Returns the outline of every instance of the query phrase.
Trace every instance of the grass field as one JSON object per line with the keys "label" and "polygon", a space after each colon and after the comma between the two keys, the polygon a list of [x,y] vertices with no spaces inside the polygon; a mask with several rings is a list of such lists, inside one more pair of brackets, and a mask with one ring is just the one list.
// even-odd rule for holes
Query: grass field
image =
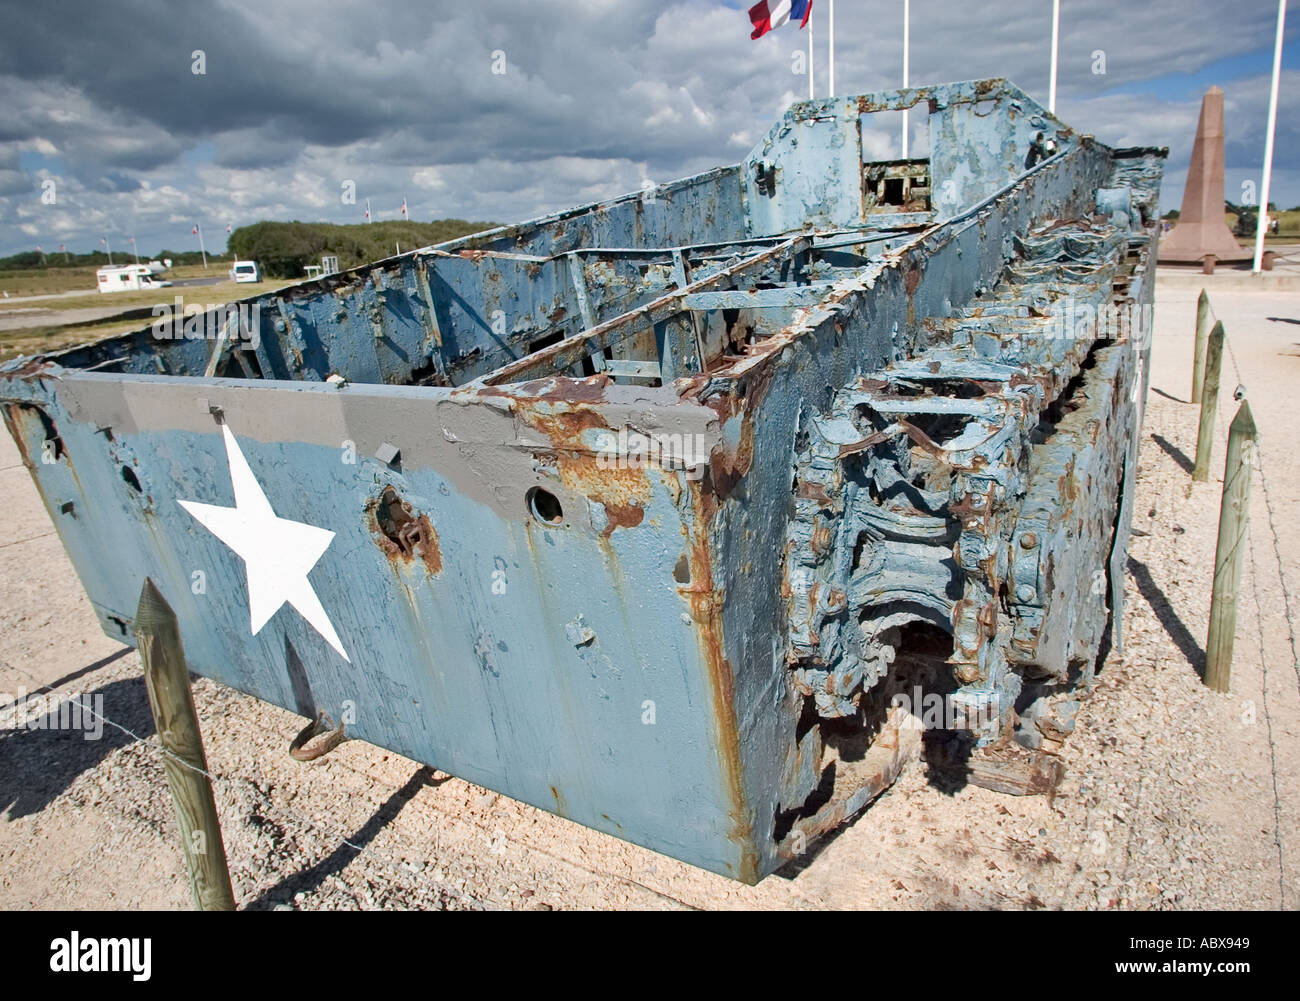
{"label": "grass field", "polygon": [[[92,267],[53,267],[41,269],[0,271],[0,295],[6,292],[12,297],[16,297],[57,293],[79,288],[97,292],[96,283],[96,269]],[[5,304],[0,297],[0,307]]]}
{"label": "grass field", "polygon": [[[237,284],[226,279],[228,263],[213,261],[206,270],[199,266],[179,266],[166,276],[170,280],[221,277],[222,281],[214,285],[176,286],[159,289],[102,294],[96,290],[95,267],[57,268],[28,271],[0,272],[0,317],[12,310],[32,310],[31,326],[0,331],[0,362],[18,355],[50,351],[146,326],[149,321],[138,319],[123,321],[110,318],[85,322],[58,322],[58,316],[66,311],[113,307],[127,310],[161,303],[172,304],[178,295],[185,305],[216,305],[278,289],[290,283],[287,279],[266,279],[256,284]],[[59,298],[24,301],[23,296],[55,295]],[[67,295],[77,291],[84,291],[84,295]]]}
{"label": "grass field", "polygon": [[[287,279],[265,279],[259,284],[238,284],[227,280],[228,266],[213,262],[206,271],[200,266],[179,266],[163,277],[173,281],[201,278],[222,278],[216,285],[185,286],[104,294],[97,290],[95,268],[52,268],[47,270],[0,272],[0,310],[11,308],[30,308],[33,304],[62,309],[119,306],[124,309],[170,301],[177,295],[196,302],[225,302],[280,288],[290,283]],[[12,300],[35,295],[60,295],[60,299],[31,303]],[[83,291],[84,295],[65,295],[75,291]],[[7,291],[9,299],[2,296]]]}
{"label": "grass field", "polygon": [[[101,296],[97,289],[96,268],[92,266],[77,267],[52,267],[40,269],[0,271],[0,307],[4,306],[3,293],[7,292],[10,297],[56,294],[80,289],[92,296]],[[179,266],[165,276],[170,280],[204,277],[225,277],[230,266],[228,260],[211,259],[207,271],[200,266]],[[115,264],[134,263],[129,258],[124,262],[116,260]],[[112,293],[118,298],[131,293]]]}
{"label": "grass field", "polygon": [[141,320],[123,321],[110,318],[101,322],[69,325],[38,326],[0,332],[0,363],[18,356],[53,352],[106,337],[139,329],[148,323]]}

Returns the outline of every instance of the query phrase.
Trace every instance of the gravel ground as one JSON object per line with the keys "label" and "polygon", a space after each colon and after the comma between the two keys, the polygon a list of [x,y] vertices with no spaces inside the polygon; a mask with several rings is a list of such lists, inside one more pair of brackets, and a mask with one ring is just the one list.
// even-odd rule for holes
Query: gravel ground
{"label": "gravel ground", "polygon": [[[1112,653],[1062,753],[1067,775],[1054,798],[1006,796],[969,785],[950,793],[914,763],[888,793],[795,866],[748,888],[597,833],[366,744],[350,741],[319,762],[299,764],[284,753],[300,719],[204,679],[194,686],[238,902],[249,909],[494,908],[1274,908],[1299,902],[1300,686],[1282,573],[1295,580],[1300,549],[1300,475],[1285,435],[1300,367],[1300,294],[1248,292],[1210,286],[1231,342],[1212,482],[1192,485],[1186,467],[1195,447],[1196,408],[1187,404],[1195,288],[1159,288],[1151,393],[1142,443],[1136,527],[1128,573],[1124,648]],[[137,658],[104,637],[6,435],[0,445],[0,495],[8,517],[0,532],[0,693],[0,793],[0,906],[7,908],[188,908],[191,902]],[[1239,378],[1247,384],[1258,423],[1268,498],[1255,479],[1251,549],[1241,601],[1231,695],[1215,695],[1200,684],[1226,425],[1235,407],[1229,391]],[[103,713],[130,732],[108,728],[101,740],[23,726],[28,716],[3,708],[17,690],[55,683],[58,691],[103,695]]]}

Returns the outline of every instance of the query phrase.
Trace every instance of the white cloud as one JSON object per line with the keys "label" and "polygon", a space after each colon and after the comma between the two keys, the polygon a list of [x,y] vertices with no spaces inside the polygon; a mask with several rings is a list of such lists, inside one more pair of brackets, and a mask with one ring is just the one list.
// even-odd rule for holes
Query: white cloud
{"label": "white cloud", "polygon": [[417,169],[412,172],[412,180],[418,186],[425,189],[434,190],[445,189],[446,183],[437,167],[425,167]]}

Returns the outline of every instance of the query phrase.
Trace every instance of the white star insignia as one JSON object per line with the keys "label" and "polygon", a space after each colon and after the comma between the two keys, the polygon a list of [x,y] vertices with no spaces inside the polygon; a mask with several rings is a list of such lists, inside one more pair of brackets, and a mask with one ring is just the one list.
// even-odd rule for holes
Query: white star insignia
{"label": "white star insignia", "polygon": [[255,636],[286,601],[350,664],[349,658],[307,576],[329,546],[335,532],[276,516],[227,425],[222,425],[236,506],[224,507],[182,500],[177,503],[245,561],[249,596],[251,630]]}

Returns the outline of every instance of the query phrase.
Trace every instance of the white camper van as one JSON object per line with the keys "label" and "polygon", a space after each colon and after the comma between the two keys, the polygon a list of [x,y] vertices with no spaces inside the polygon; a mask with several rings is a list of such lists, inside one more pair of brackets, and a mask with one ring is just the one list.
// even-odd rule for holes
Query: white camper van
{"label": "white camper van", "polygon": [[132,265],[104,267],[97,270],[97,290],[102,293],[153,289],[168,287],[172,283],[158,277],[148,265]]}
{"label": "white camper van", "polygon": [[260,273],[257,263],[253,261],[243,261],[235,260],[229,272],[229,276],[232,281],[238,283],[255,283],[260,282]]}

